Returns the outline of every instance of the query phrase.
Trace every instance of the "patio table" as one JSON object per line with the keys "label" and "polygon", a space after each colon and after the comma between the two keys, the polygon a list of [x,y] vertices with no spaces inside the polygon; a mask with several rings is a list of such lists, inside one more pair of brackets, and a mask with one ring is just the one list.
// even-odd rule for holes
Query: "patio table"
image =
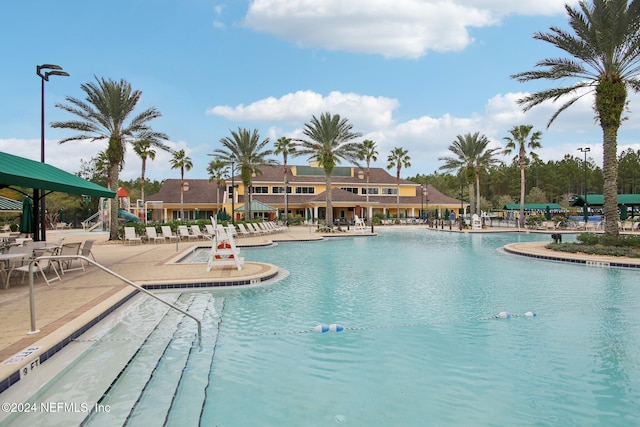
{"label": "patio table", "polygon": [[10,270],[7,268],[9,261],[19,259],[29,255],[22,253],[2,253],[0,256],[0,274],[2,276],[4,283],[4,288],[7,289],[9,288],[9,284],[8,279]]}

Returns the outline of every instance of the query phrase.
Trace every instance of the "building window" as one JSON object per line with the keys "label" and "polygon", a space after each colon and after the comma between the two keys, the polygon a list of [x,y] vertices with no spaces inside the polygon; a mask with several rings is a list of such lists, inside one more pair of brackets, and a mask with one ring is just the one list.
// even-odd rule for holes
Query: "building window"
{"label": "building window", "polygon": [[340,187],[340,189],[354,194],[358,194],[358,188],[356,187]]}
{"label": "building window", "polygon": [[382,194],[385,195],[396,195],[397,193],[397,188],[382,188]]}
{"label": "building window", "polygon": [[296,187],[295,189],[295,193],[298,194],[315,194],[315,187]]}
{"label": "building window", "polygon": [[[368,193],[376,195],[379,194],[379,188],[375,187],[371,187],[368,189]],[[368,194],[367,193],[367,189],[366,188],[362,188],[361,190],[361,194],[364,195]]]}
{"label": "building window", "polygon": [[255,194],[268,194],[268,187],[266,186],[252,186],[252,193]]}
{"label": "building window", "polygon": [[[275,194],[284,194],[284,187],[282,186],[275,186],[273,187],[272,188],[272,193]],[[289,186],[287,188],[287,193],[290,194],[292,193],[292,188],[293,187]]]}

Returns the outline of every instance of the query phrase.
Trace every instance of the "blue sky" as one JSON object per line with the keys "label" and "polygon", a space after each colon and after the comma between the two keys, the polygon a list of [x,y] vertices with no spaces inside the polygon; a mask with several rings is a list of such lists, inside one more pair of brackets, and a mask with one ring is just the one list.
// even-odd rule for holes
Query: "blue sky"
{"label": "blue sky", "polygon": [[[46,84],[46,123],[74,118],[53,105],[68,96],[83,98],[80,85],[101,77],[126,80],[143,93],[140,109],[155,106],[164,116],[152,122],[155,129],[168,134],[171,148],[185,149],[195,165],[186,178],[207,178],[206,167],[220,139],[239,127],[258,130],[262,138],[299,137],[306,121],[326,111],[344,116],[364,138],[377,141],[379,156],[375,166],[386,167],[388,154],[396,145],[408,149],[412,164],[402,175],[431,174],[443,163],[436,159],[449,154],[447,148],[458,135],[479,132],[488,136],[496,148],[514,125],[531,124],[543,132],[540,154],[543,160],[560,160],[567,154],[583,157],[576,148],[590,146],[590,157],[600,166],[602,157],[601,132],[595,122],[590,95],[562,114],[548,130],[545,125],[559,105],[542,105],[525,114],[515,101],[528,92],[553,87],[551,82],[518,83],[509,76],[532,68],[539,59],[561,56],[561,52],[531,37],[535,31],[547,31],[550,26],[567,27],[563,0],[230,0],[226,2],[198,0],[112,0],[108,2],[25,0],[4,5],[0,21],[0,36],[3,41],[3,65],[0,72],[0,150],[38,160],[40,156],[40,78],[34,73],[37,64],[60,64],[70,77],[52,77]],[[72,132],[46,127],[46,161],[70,172],[78,172],[81,159],[88,160],[106,147],[102,142],[57,142]],[[633,93],[619,139],[619,150],[640,147],[637,137],[639,97]],[[147,177],[154,179],[179,178],[179,171],[170,169],[169,153],[158,152],[156,159],[148,164]],[[133,179],[140,176],[140,162],[130,150],[120,178]],[[303,165],[308,160],[300,156],[292,161]]]}

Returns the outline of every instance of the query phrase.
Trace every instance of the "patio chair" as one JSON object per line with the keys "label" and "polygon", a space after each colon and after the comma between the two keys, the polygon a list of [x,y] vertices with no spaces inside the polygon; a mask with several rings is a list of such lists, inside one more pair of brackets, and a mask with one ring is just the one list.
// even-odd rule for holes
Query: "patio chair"
{"label": "patio chair", "polygon": [[157,232],[155,227],[145,227],[145,230],[148,241],[152,241],[154,244],[159,241],[162,242],[166,241],[165,237],[159,236],[158,237]]}
{"label": "patio chair", "polygon": [[262,230],[255,224],[248,222],[250,223],[246,223],[246,225],[248,229],[253,230],[253,233],[256,235],[267,234],[263,231],[265,230]]}
{"label": "patio chair", "polygon": [[198,239],[198,236],[193,235],[189,233],[189,228],[185,225],[179,225],[177,228],[179,238],[181,239],[185,238],[189,240],[196,239]]}
{"label": "patio chair", "polygon": [[[57,280],[61,281],[61,278],[54,264],[51,259],[42,259],[34,262],[33,267],[35,274],[39,271],[42,276],[47,284],[50,285],[50,282]],[[23,273],[22,278],[22,284],[24,281],[25,276],[29,271],[29,263],[21,266],[16,267],[9,271],[7,279],[7,283],[8,283],[10,276],[13,271],[18,271]],[[46,269],[51,269],[55,274],[56,278],[49,279],[46,275],[45,272]],[[49,249],[42,254],[49,256],[55,254],[55,250]]]}
{"label": "patio chair", "polygon": [[[75,243],[71,243],[63,244],[59,251],[58,255],[75,256],[80,255],[81,249],[81,245],[80,241]],[[77,270],[85,270],[84,266],[84,262],[80,261],[80,267],[73,267],[73,262],[78,259],[69,258],[67,259],[63,259],[57,260],[62,274],[68,271]]]}
{"label": "patio chair", "polygon": [[124,242],[129,244],[134,243],[142,243],[142,242],[141,238],[136,235],[135,228],[133,227],[124,227],[125,236],[124,237]]}
{"label": "patio chair", "polygon": [[[96,240],[94,239],[89,239],[85,241],[80,250],[80,255],[84,256],[88,258],[92,258],[95,262],[95,258],[92,252],[92,247]],[[82,260],[83,264],[86,261]]]}
{"label": "patio chair", "polygon": [[176,236],[172,231],[170,227],[171,226],[161,226],[161,236],[170,241],[168,242],[175,241],[179,241],[179,236]]}

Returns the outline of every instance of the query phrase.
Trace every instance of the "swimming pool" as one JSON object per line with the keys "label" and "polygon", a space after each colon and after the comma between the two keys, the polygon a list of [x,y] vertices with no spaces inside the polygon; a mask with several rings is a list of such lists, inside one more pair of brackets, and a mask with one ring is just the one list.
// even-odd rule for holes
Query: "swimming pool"
{"label": "swimming pool", "polygon": [[[289,276],[273,286],[242,290],[165,293],[165,297],[205,319],[202,352],[192,347],[195,325],[146,298],[130,306],[104,333],[72,344],[87,347],[85,354],[57,378],[62,387],[52,385],[31,400],[95,403],[110,407],[110,413],[77,414],[72,422],[86,420],[86,425],[198,425],[292,425],[319,426],[341,424],[360,426],[415,425],[640,425],[640,291],[638,271],[580,266],[534,260],[502,253],[495,249],[515,241],[549,240],[549,235],[441,233],[430,230],[397,228],[381,231],[378,237],[281,244],[270,248],[242,250],[247,260],[273,263],[289,271]],[[314,326],[335,324],[344,326],[344,332],[314,333]],[[119,380],[98,378],[96,370],[105,370],[111,364],[115,370]],[[511,319],[498,319],[493,316],[502,311],[513,313]],[[63,414],[48,414],[47,425],[52,425]],[[537,317],[524,317],[527,311],[536,311]]]}

